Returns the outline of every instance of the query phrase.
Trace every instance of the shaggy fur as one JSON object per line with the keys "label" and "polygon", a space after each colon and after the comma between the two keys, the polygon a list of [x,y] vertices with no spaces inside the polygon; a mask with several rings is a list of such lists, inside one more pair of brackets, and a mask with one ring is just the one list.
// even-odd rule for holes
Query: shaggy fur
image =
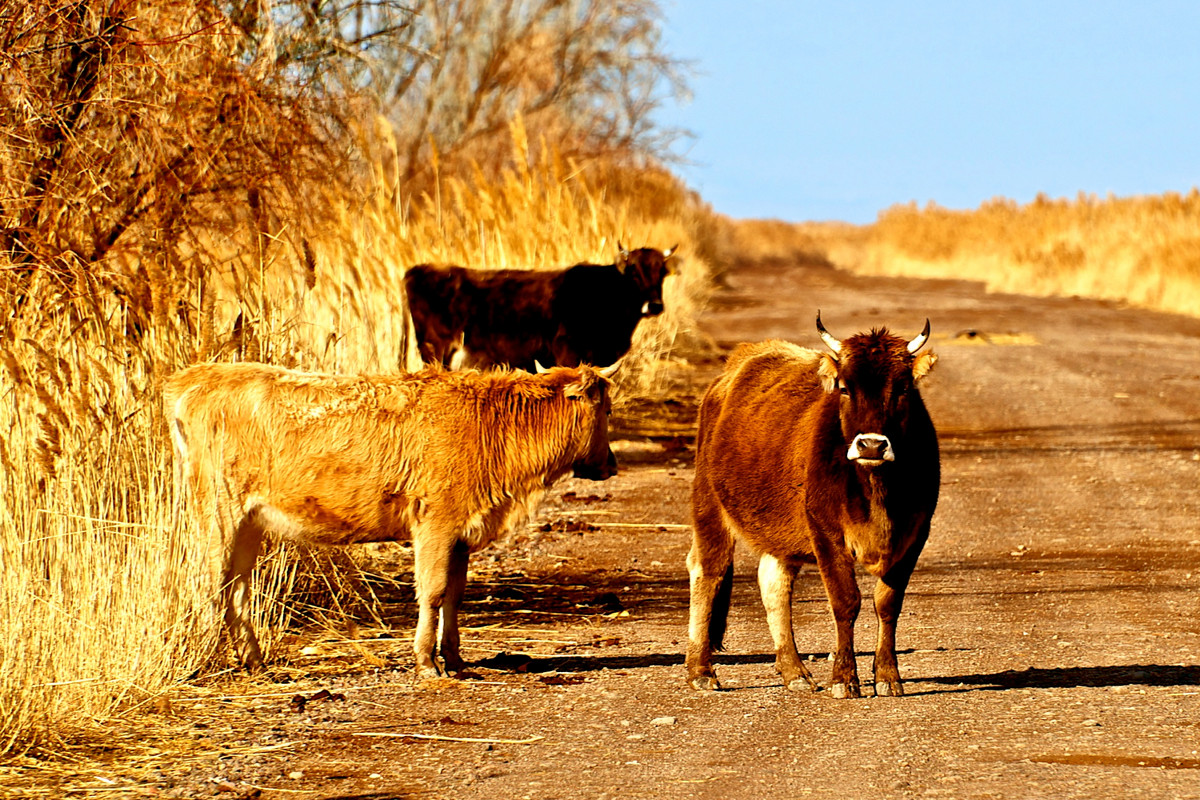
{"label": "shaggy fur", "polygon": [[249,620],[249,578],[264,534],[302,542],[331,545],[412,539],[419,617],[415,646],[418,671],[435,675],[435,613],[440,609],[442,625],[441,653],[447,668],[460,669],[456,610],[465,583],[467,556],[513,528],[549,486],[568,472],[600,481],[615,473],[616,463],[608,444],[609,383],[592,367],[553,369],[544,374],[425,371],[414,375],[354,376],[307,374],[263,364],[197,364],[169,378],[164,400],[182,481],[190,496],[198,530],[211,541],[212,571],[222,585],[226,620],[235,647],[249,668],[261,666],[262,654]]}

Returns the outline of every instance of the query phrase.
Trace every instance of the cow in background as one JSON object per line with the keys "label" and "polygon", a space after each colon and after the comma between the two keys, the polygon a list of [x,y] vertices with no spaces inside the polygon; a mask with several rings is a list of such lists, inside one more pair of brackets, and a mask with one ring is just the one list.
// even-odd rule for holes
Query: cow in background
{"label": "cow in background", "polygon": [[817,328],[832,355],[774,340],[737,348],[701,403],[693,497],[694,537],[687,560],[691,586],[689,640],[686,658],[689,684],[700,690],[720,689],[711,660],[712,649],[721,649],[730,602],[734,543],[739,538],[761,554],[758,571],[760,589],[776,651],[776,667],[789,689],[818,688],[796,650],[791,615],[793,584],[800,565],[815,562],[823,580],[838,634],[830,694],[840,698],[861,696],[852,635],[862,600],[855,576],[856,562],[877,579],[874,598],[879,627],[874,664],[875,695],[903,695],[895,654],[895,628],[909,579],[927,538],[939,491],[939,454],[936,433],[916,386],[937,360],[933,353],[917,354],[929,337],[929,324],[910,342],[881,329],[839,341],[827,332],[817,315]]}
{"label": "cow in background", "polygon": [[663,313],[663,282],[674,271],[671,259],[678,247],[662,251],[647,247],[630,251],[619,246],[619,259],[610,265],[581,264],[557,270],[483,270],[452,266],[417,265],[406,270],[405,289],[417,348],[423,362],[450,368],[462,365],[483,368],[505,365],[533,371],[537,362],[546,366],[611,365],[629,350],[635,328],[642,319]]}
{"label": "cow in background", "polygon": [[251,669],[262,666],[262,652],[249,617],[251,574],[264,534],[308,544],[344,544],[412,539],[418,618],[414,647],[418,676],[440,674],[435,642],[439,612],[441,624],[440,653],[447,671],[462,669],[457,613],[465,586],[469,553],[485,546],[523,521],[542,493],[566,473],[601,481],[616,473],[616,460],[608,444],[609,375],[589,367],[551,369],[543,374],[428,371],[400,376],[343,376],[302,373],[264,364],[199,364],[175,374],[167,382],[164,399],[180,475],[192,503],[199,534],[209,537],[213,571],[222,588],[225,620],[239,658]]}

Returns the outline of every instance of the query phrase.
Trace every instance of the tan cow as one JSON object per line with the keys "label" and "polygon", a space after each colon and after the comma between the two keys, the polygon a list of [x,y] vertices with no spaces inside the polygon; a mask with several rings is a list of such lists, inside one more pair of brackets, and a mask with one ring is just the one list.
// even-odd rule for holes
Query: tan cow
{"label": "tan cow", "polygon": [[440,654],[447,671],[462,669],[456,613],[464,591],[469,553],[485,546],[521,522],[544,491],[566,473],[601,481],[616,473],[616,461],[608,443],[609,373],[587,367],[551,369],[543,374],[424,371],[413,375],[349,376],[303,373],[264,364],[197,364],[169,378],[164,399],[179,468],[201,533],[209,537],[214,555],[212,569],[221,582],[226,623],[239,658],[251,669],[262,666],[262,654],[249,617],[250,577],[264,534],[303,543],[342,544],[412,539],[419,616],[414,643],[417,672],[422,678],[442,674],[435,650],[438,609],[441,623]]}

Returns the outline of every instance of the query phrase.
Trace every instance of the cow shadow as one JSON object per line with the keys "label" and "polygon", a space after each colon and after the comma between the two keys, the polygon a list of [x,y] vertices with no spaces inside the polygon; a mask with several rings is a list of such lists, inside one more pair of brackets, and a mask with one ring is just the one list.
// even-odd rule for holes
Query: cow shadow
{"label": "cow shadow", "polygon": [[1114,665],[1110,666],[1051,668],[1029,668],[1022,670],[1006,670],[990,673],[923,677],[912,682],[917,683],[929,683],[952,687],[947,689],[928,692],[912,692],[912,694],[955,693],[979,691],[1003,691],[1015,689],[1146,686],[1161,687],[1192,686],[1200,685],[1200,665],[1182,666],[1152,665]]}
{"label": "cow shadow", "polygon": [[[584,673],[608,670],[624,670],[654,667],[682,667],[685,662],[684,654],[680,652],[631,655],[571,655],[537,656],[503,653],[475,662],[472,667],[501,671],[537,674],[548,673]],[[754,653],[750,654],[727,654],[714,657],[715,665],[733,665],[774,664],[775,657],[773,653]]]}

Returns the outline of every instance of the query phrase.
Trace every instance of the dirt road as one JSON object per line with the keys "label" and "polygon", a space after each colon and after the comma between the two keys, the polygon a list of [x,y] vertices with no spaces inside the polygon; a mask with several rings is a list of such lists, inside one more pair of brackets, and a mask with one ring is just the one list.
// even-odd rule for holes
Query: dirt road
{"label": "dirt road", "polygon": [[[988,295],[976,284],[857,278],[818,265],[746,265],[732,272],[692,338],[710,345],[679,370],[671,398],[648,410],[657,422],[618,420],[621,475],[603,484],[562,483],[528,532],[475,559],[464,615],[466,656],[476,662],[465,680],[410,684],[411,595],[394,599],[394,636],[364,629],[356,642],[314,639],[296,669],[343,664],[330,678],[309,677],[274,692],[307,696],[324,687],[346,699],[311,699],[300,713],[280,695],[232,703],[224,722],[203,732],[230,754],[182,773],[166,761],[159,790],[169,795],[217,778],[239,793],[257,785],[266,798],[734,798],[739,797],[1200,798],[1200,404],[1200,322],[1084,301]],[[721,352],[737,342],[776,336],[819,347],[813,322],[817,308],[836,337],[883,324],[911,338],[929,317],[940,362],[922,390],[940,434],[943,459],[942,500],[897,629],[906,697],[847,700],[783,690],[776,674],[751,555],[739,550],[727,652],[716,663],[727,692],[699,694],[684,681],[692,430],[697,395],[719,368]],[[797,643],[819,683],[828,683],[834,632],[818,576],[807,569],[797,583]],[[875,624],[868,599],[858,625],[860,671],[868,677]]]}

